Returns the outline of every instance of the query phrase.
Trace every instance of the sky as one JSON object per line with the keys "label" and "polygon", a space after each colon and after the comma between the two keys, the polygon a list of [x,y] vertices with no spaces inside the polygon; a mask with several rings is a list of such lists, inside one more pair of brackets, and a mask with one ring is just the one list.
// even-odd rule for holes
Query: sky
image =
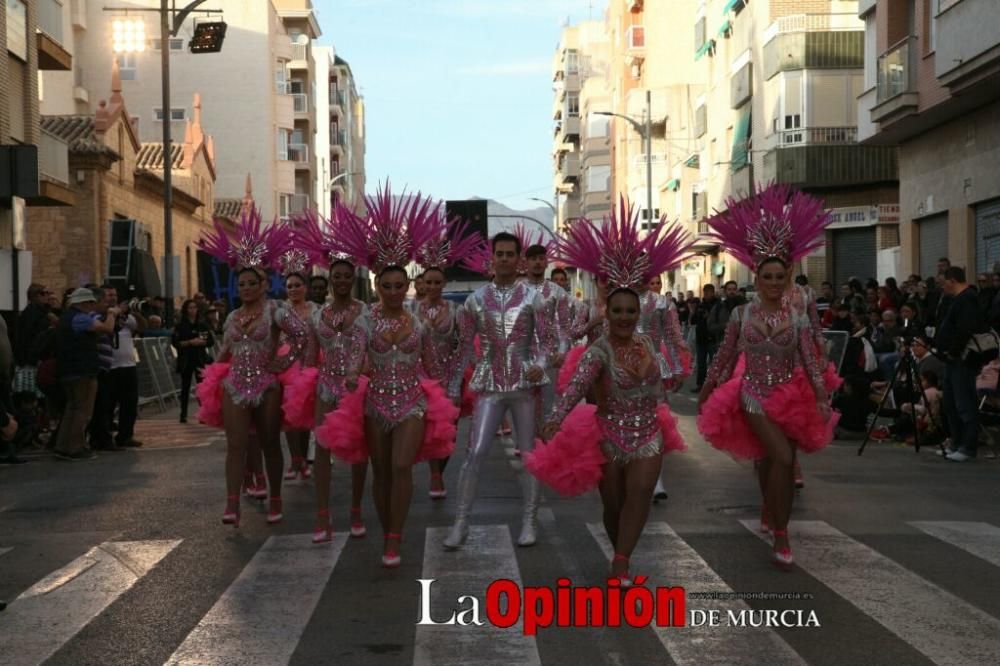
{"label": "sky", "polygon": [[602,19],[606,0],[313,0],[323,34],[318,43],[335,46],[336,54],[348,61],[366,105],[366,170],[369,189],[389,177],[395,190],[404,186],[441,199],[492,198],[514,209],[538,208],[532,197],[553,200],[552,167],[553,116],[552,63],[563,25]]}

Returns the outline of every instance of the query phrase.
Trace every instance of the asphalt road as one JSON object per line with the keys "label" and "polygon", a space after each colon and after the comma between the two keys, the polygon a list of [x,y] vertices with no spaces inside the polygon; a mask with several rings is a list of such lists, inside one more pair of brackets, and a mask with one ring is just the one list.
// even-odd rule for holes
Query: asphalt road
{"label": "asphalt road", "polygon": [[[663,472],[671,497],[653,507],[631,570],[649,576],[648,586],[684,586],[687,612],[718,610],[721,627],[549,627],[527,637],[521,624],[500,630],[486,621],[486,588],[496,578],[510,578],[526,586],[554,586],[561,576],[578,585],[603,585],[608,563],[597,494],[569,500],[546,494],[540,542],[533,548],[513,547],[520,525],[519,463],[499,439],[485,468],[469,543],[460,553],[445,553],[439,543],[454,514],[454,499],[434,502],[427,498],[428,470],[417,467],[415,496],[404,537],[401,568],[387,571],[380,566],[381,536],[370,500],[366,500],[367,538],[347,539],[349,483],[346,467],[336,466],[333,488],[335,543],[318,546],[308,543],[313,521],[312,482],[291,482],[285,488],[285,522],[267,526],[264,504],[245,499],[240,529],[222,526],[224,445],[214,432],[149,416],[140,430],[151,446],[78,464],[37,457],[27,466],[0,468],[0,598],[11,604],[0,616],[0,664],[282,664],[542,663],[551,664],[787,663],[838,664],[1000,663],[1000,595],[995,581],[1000,563],[1000,462],[984,457],[971,464],[946,463],[932,451],[879,442],[858,457],[856,443],[838,443],[803,461],[806,485],[796,498],[791,542],[799,565],[787,573],[768,563],[769,545],[755,530],[759,501],[752,469],[706,446],[694,431],[694,398],[686,392],[672,399],[690,449],[668,457]],[[478,597],[484,626],[417,626],[422,607],[419,579],[437,579],[431,598],[431,617],[440,622],[473,602],[455,603],[460,594]],[[812,611],[819,626],[776,628],[727,626],[728,612],[748,620],[747,611]],[[801,599],[700,599],[694,594],[796,592]],[[447,466],[446,483],[455,487],[462,455]]]}

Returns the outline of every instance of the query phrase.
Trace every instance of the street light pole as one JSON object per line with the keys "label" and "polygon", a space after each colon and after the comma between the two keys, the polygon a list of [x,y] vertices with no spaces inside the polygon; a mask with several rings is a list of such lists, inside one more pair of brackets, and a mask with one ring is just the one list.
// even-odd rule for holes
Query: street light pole
{"label": "street light pole", "polygon": [[171,35],[171,24],[169,8],[169,0],[161,0],[160,7],[161,69],[162,105],[162,132],[164,175],[164,211],[163,215],[164,229],[164,274],[165,324],[169,329],[173,323],[174,306],[173,281],[174,268],[173,261],[172,204],[172,163],[170,87],[169,42]]}
{"label": "street light pole", "polygon": [[651,90],[646,90],[646,105],[645,122],[641,123],[629,116],[612,112],[598,111],[593,113],[598,115],[609,116],[621,118],[630,123],[644,141],[646,158],[646,196],[648,223],[651,228],[653,223],[652,190],[652,149]]}

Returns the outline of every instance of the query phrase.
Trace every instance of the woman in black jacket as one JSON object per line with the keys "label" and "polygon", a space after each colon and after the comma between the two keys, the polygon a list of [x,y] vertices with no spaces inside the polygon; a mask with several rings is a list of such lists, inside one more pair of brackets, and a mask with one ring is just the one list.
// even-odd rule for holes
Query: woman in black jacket
{"label": "woman in black jacket", "polygon": [[210,360],[207,349],[215,343],[210,327],[199,317],[198,304],[190,298],[182,304],[181,317],[176,326],[171,340],[178,354],[177,369],[182,378],[180,423],[186,423],[188,403],[191,390],[192,379]]}

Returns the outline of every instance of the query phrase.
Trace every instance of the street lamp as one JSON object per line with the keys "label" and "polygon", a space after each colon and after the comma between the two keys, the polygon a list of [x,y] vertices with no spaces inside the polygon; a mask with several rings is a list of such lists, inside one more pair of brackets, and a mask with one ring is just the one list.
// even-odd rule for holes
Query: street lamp
{"label": "street lamp", "polygon": [[647,216],[650,228],[652,228],[653,207],[652,202],[652,158],[651,137],[652,133],[651,124],[651,90],[646,90],[646,111],[644,124],[626,115],[610,112],[599,111],[593,112],[597,115],[619,117],[629,122],[645,142],[646,164]]}
{"label": "street lamp", "polygon": [[[222,10],[201,10],[196,8],[208,0],[194,0],[178,10],[175,1],[161,0],[159,8],[127,7],[106,7],[103,11],[124,12],[126,17],[113,20],[112,26],[112,46],[115,53],[141,52],[145,50],[145,26],[143,20],[128,18],[128,12],[155,12],[159,14],[160,22],[162,101],[162,123],[164,202],[164,297],[167,304],[165,315],[165,324],[168,328],[173,324],[174,304],[173,282],[174,278],[172,216],[172,166],[170,85],[169,48],[170,38],[176,36],[187,17],[192,13],[221,14]],[[225,23],[219,21],[208,24],[200,31],[196,29],[195,38],[189,46],[192,54],[220,51],[225,32]]]}
{"label": "street lamp", "polygon": [[[343,172],[333,177],[327,184],[326,187],[326,191],[331,192],[334,185],[336,183],[340,180],[348,177],[358,175],[362,175],[363,172]],[[334,203],[333,199],[331,194],[330,201],[331,208],[333,207],[335,202]]]}

